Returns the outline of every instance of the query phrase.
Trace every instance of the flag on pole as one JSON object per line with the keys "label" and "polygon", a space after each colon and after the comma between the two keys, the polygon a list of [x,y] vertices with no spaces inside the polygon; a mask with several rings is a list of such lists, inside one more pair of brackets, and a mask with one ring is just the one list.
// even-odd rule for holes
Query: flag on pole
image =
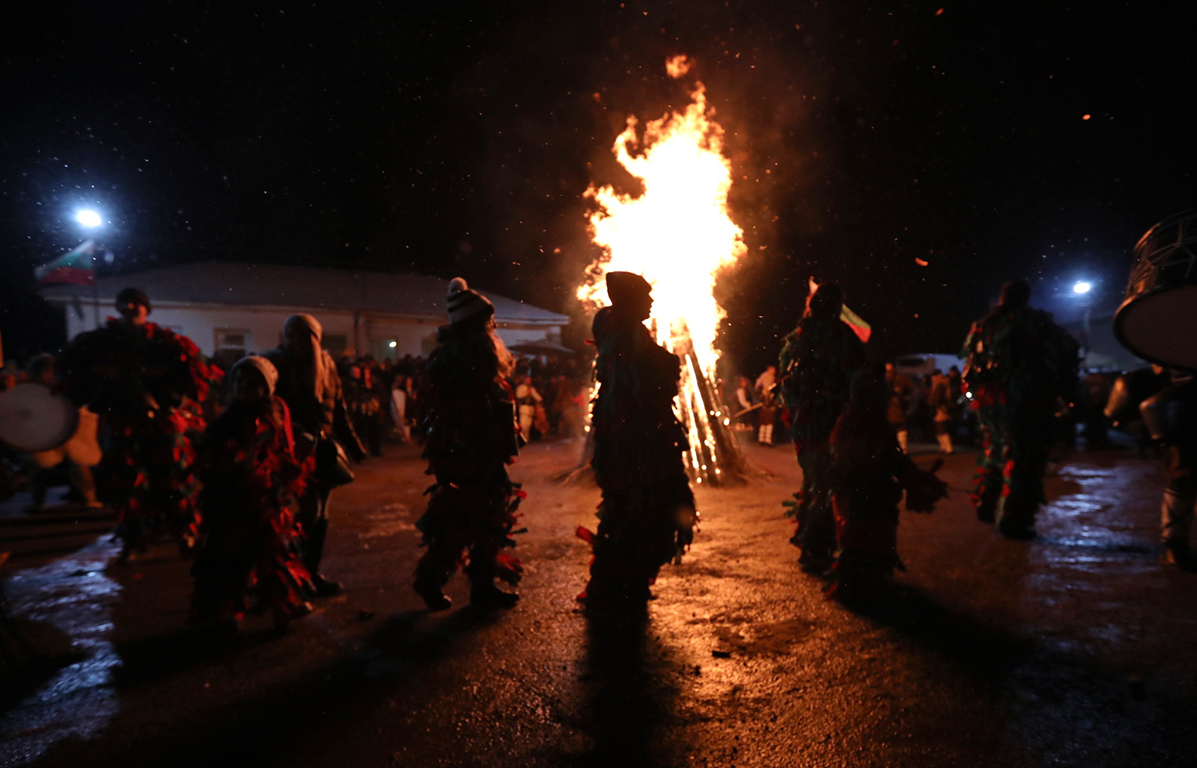
{"label": "flag on pole", "polygon": [[848,307],[845,304],[842,308],[840,317],[843,322],[849,326],[862,342],[867,343],[871,335],[871,326]]}
{"label": "flag on pole", "polygon": [[[870,339],[872,330],[870,324],[865,321],[848,307],[842,306],[840,317],[841,321],[848,325],[863,343],[867,343]],[[812,295],[818,290],[818,286],[813,277],[808,279],[808,287],[809,291]]]}
{"label": "flag on pole", "polygon": [[90,286],[95,284],[95,273],[94,260],[96,247],[94,240],[89,239],[48,263],[35,268],[35,277],[40,284],[69,284]]}

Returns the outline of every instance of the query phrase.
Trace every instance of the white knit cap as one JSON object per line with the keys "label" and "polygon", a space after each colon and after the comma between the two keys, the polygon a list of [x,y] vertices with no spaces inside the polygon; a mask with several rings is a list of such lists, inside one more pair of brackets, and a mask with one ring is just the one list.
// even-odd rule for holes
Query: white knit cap
{"label": "white knit cap", "polygon": [[465,280],[459,276],[450,281],[448,289],[447,300],[448,315],[451,323],[455,324],[483,314],[489,316],[494,314],[494,308],[491,302],[479,293],[469,288]]}

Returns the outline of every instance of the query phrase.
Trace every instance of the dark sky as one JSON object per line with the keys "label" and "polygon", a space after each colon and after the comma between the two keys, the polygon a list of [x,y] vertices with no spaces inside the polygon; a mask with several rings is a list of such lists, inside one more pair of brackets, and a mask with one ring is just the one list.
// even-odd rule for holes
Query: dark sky
{"label": "dark sky", "polygon": [[82,239],[70,215],[81,204],[95,205],[112,219],[102,236],[121,270],[204,258],[355,266],[465,277],[487,288],[564,312],[592,250],[586,243],[583,192],[591,181],[621,183],[608,150],[629,113],[649,120],[687,101],[683,87],[665,76],[663,60],[677,52],[691,55],[724,127],[734,168],[733,217],[745,230],[750,253],[720,287],[730,314],[725,347],[735,361],[755,370],[776,353],[776,336],[795,324],[809,276],[843,281],[851,305],[877,328],[876,354],[953,350],[1005,278],[1038,278],[1039,304],[1066,313],[1064,288],[1080,277],[1093,278],[1104,301],[1114,301],[1123,288],[1135,239],[1153,222],[1194,204],[1194,130],[1187,116],[1197,74],[1192,19],[1176,15],[1180,4],[1118,3],[1033,4],[960,2],[688,2],[566,3],[224,3],[89,3],[73,10],[41,3],[4,27],[0,87],[0,325],[10,355],[55,342],[53,325],[29,293],[31,268]]}

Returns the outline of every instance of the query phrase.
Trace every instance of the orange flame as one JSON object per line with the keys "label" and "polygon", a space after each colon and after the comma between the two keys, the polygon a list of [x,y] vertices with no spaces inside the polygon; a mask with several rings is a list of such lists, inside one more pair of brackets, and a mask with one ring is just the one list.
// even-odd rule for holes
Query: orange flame
{"label": "orange flame", "polygon": [[[618,193],[611,185],[587,188],[586,196],[594,200],[597,208],[589,217],[589,234],[604,254],[586,270],[586,281],[578,288],[577,297],[593,307],[605,289],[605,276],[610,270],[640,273],[652,284],[654,301],[650,323],[658,341],[683,359],[682,381],[676,407],[690,438],[686,461],[697,482],[717,481],[721,473],[712,422],[731,423],[721,406],[703,398],[698,379],[713,381],[718,354],[714,346],[717,329],[725,313],[712,294],[718,272],[746,253],[742,230],[730,220],[727,201],[732,182],[731,165],[723,150],[723,131],[707,104],[704,84],[697,82],[686,109],[647,123],[640,137],[635,116],[628,117],[626,129],[618,136],[612,149],[619,163],[644,186],[640,196]],[[667,74],[676,79],[688,73],[694,62],[679,55],[666,61]]]}
{"label": "orange flame", "polygon": [[[746,253],[742,230],[729,218],[727,200],[732,181],[730,162],[723,152],[723,129],[713,120],[714,110],[708,107],[703,84],[699,81],[684,112],[671,113],[646,125],[641,138],[637,133],[638,120],[632,115],[612,148],[619,163],[644,185],[643,195],[618,194],[610,184],[597,189],[592,183],[585,194],[596,202],[598,208],[590,217],[589,235],[604,251],[604,256],[588,268],[586,282],[578,289],[578,298],[593,305],[604,289],[607,271],[628,271],[642,274],[654,287],[654,305],[652,314],[658,342],[679,353],[675,342],[688,334],[702,367],[710,373],[719,356],[713,347],[717,328],[725,313],[712,295],[717,272]],[[682,55],[666,62],[670,75],[682,76],[692,64]]]}

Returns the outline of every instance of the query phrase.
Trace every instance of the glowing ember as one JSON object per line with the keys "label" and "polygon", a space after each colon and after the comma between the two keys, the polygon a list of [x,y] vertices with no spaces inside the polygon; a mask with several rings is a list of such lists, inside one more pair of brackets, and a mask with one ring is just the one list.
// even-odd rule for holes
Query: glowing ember
{"label": "glowing ember", "polygon": [[[697,82],[684,113],[673,112],[647,124],[639,137],[636,117],[628,117],[626,130],[618,136],[612,149],[619,163],[644,186],[642,195],[618,194],[612,186],[590,187],[585,194],[597,203],[588,228],[593,241],[604,249],[604,256],[588,268],[585,283],[578,289],[578,298],[589,304],[597,304],[604,293],[607,271],[628,271],[643,275],[653,286],[654,302],[650,324],[659,342],[683,358],[683,378],[677,408],[691,438],[687,460],[696,479],[718,480],[723,467],[738,466],[739,449],[727,428],[729,420],[712,387],[718,355],[713,343],[724,312],[712,294],[717,273],[746,252],[742,230],[729,218],[727,200],[732,181],[730,161],[723,154],[723,129],[712,119],[715,111],[707,106],[704,84]],[[676,79],[690,71],[693,62],[683,55],[666,61],[667,73]]]}

